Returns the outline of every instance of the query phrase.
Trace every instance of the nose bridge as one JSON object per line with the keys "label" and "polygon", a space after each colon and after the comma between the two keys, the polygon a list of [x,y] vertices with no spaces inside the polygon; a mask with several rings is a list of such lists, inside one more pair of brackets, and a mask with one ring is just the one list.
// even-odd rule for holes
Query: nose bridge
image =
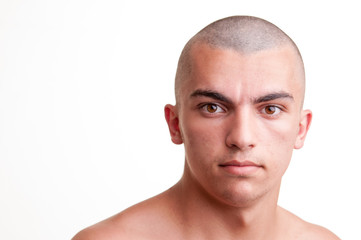
{"label": "nose bridge", "polygon": [[255,147],[256,133],[256,118],[254,114],[251,109],[247,108],[243,108],[234,112],[230,125],[229,130],[226,141],[227,146],[232,147],[236,147],[242,150]]}

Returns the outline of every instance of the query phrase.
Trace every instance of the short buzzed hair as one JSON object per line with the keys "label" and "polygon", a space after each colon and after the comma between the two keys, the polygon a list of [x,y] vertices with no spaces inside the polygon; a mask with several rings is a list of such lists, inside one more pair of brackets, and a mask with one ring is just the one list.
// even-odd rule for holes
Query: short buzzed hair
{"label": "short buzzed hair", "polygon": [[181,84],[185,79],[189,77],[191,71],[192,61],[190,54],[192,47],[196,44],[203,43],[215,48],[235,50],[241,54],[249,54],[264,50],[275,48],[287,45],[291,46],[295,51],[299,58],[299,65],[298,67],[302,75],[303,86],[304,84],[304,67],[302,58],[297,46],[290,37],[275,25],[263,19],[250,16],[232,16],[214,22],[205,27],[188,41],[181,54],[179,59],[175,82],[175,88],[176,102],[179,103],[179,97],[181,89]]}

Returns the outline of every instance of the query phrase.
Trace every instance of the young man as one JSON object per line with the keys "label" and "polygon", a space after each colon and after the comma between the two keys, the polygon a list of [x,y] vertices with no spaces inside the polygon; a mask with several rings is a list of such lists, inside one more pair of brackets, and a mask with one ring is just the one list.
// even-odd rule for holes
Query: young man
{"label": "young man", "polygon": [[306,222],[277,205],[278,196],[282,177],[289,164],[293,149],[302,148],[312,117],[311,111],[303,109],[305,82],[304,68],[301,56],[294,42],[276,26],[259,18],[244,16],[235,16],[214,22],[195,35],[186,45],[179,60],[175,83],[176,105],[165,105],[165,115],[172,141],[176,144],[185,144],[185,162],[184,173],[180,181],[170,189],[161,194],[134,206],[106,220],[84,230],[74,237],[74,240],[89,239],[168,239],[176,240],[181,239],[238,239],[247,240],[268,239],[306,239],[338,239],[333,233],[321,227]]}

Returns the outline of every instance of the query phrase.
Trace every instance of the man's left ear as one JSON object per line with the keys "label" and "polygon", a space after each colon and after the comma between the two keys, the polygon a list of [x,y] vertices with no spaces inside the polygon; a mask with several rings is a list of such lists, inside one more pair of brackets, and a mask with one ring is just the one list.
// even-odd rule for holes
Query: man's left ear
{"label": "man's left ear", "polygon": [[311,110],[302,110],[299,125],[299,129],[295,143],[294,147],[295,149],[299,149],[303,147],[305,139],[311,123],[312,119],[312,114]]}

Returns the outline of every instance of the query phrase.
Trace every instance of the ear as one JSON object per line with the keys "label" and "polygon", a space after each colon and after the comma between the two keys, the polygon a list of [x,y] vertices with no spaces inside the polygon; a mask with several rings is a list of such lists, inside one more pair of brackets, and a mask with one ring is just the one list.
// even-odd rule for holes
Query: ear
{"label": "ear", "polygon": [[169,104],[167,104],[164,109],[165,115],[166,120],[168,125],[171,137],[172,142],[176,144],[182,144],[183,142],[183,140],[180,131],[179,124],[179,120],[178,116],[177,107]]}
{"label": "ear", "polygon": [[309,110],[304,110],[301,112],[301,116],[299,124],[299,130],[294,147],[295,149],[299,149],[303,147],[305,139],[311,123],[312,119],[312,112]]}

